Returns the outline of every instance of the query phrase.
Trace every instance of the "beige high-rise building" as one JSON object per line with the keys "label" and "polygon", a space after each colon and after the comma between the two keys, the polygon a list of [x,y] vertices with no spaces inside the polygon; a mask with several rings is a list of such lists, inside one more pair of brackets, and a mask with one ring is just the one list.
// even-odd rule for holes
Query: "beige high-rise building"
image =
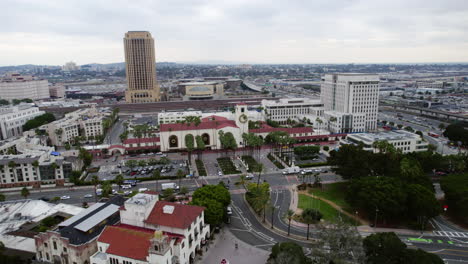
{"label": "beige high-rise building", "polygon": [[127,103],[136,103],[155,102],[160,100],[160,90],[156,80],[155,51],[154,40],[149,32],[145,31],[130,31],[125,34],[124,42],[126,69],[126,74],[128,87],[125,95]]}

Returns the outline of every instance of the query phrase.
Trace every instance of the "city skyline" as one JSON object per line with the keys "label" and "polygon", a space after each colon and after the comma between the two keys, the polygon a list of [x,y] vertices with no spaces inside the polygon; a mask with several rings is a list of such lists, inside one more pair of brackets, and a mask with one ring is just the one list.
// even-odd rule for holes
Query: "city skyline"
{"label": "city skyline", "polygon": [[29,64],[50,65],[62,65],[68,61],[75,61],[79,64],[124,62],[121,36],[125,31],[144,30],[152,33],[158,53],[155,60],[193,63],[214,62],[230,62],[268,64],[315,63],[418,63],[441,62],[468,62],[467,19],[468,3],[464,1],[395,1],[390,3],[386,1],[328,1],[324,3],[304,1],[294,1],[286,3],[270,3],[266,1],[218,1],[214,3],[202,0],[198,1],[145,2],[131,3],[127,1],[113,2],[108,1],[65,3],[59,1],[29,2],[6,1],[8,12],[4,13],[0,37],[0,49],[3,53],[0,66]]}

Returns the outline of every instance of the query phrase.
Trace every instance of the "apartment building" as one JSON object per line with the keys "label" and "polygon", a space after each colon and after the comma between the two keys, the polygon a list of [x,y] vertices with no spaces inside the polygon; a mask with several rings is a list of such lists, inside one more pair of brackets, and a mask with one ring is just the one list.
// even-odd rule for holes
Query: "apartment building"
{"label": "apartment building", "polygon": [[91,263],[100,264],[114,264],[118,263],[131,264],[148,264],[153,263],[178,264],[188,264],[193,262],[197,250],[201,250],[205,245],[209,235],[210,226],[204,222],[204,207],[193,206],[163,201],[159,201],[158,194],[140,193],[126,201],[120,212],[121,224],[106,227],[98,239],[98,250],[90,259]]}
{"label": "apartment building", "polygon": [[0,140],[4,140],[13,137],[21,136],[23,132],[22,126],[28,121],[36,117],[45,113],[44,111],[40,111],[39,108],[31,104],[20,104],[20,105],[4,107],[0,107]]}
{"label": "apartment building", "polygon": [[324,109],[323,104],[320,100],[316,100],[305,98],[283,98],[277,101],[273,100],[262,100],[261,104],[266,119],[269,119],[281,123],[285,123],[289,120],[295,120],[302,116],[307,115],[322,116]]}
{"label": "apartment building", "polygon": [[119,209],[124,203],[125,199],[121,196],[114,196],[109,201],[96,203],[82,211],[76,215],[60,223],[55,229],[40,233],[34,237],[36,249],[36,256],[39,261],[48,263],[89,264],[89,259],[93,254],[97,252],[97,239],[106,226],[117,224],[120,220]]}
{"label": "apartment building", "polygon": [[0,98],[10,101],[14,99],[24,99],[28,98],[33,100],[49,98],[50,96],[49,92],[48,81],[32,76],[21,75],[16,73],[11,73],[0,79]]}
{"label": "apartment building", "polygon": [[373,133],[369,133],[349,134],[346,139],[342,139],[340,142],[341,145],[346,144],[362,144],[365,150],[376,152],[379,152],[378,148],[374,146],[374,143],[382,141],[386,141],[395,147],[395,149],[399,150],[403,153],[418,152],[423,151],[427,151],[429,143],[425,141],[418,135],[407,131],[401,130],[395,131],[388,131]]}
{"label": "apartment building", "polygon": [[325,110],[324,115],[328,122],[330,131],[334,133],[342,133],[363,132],[376,130],[377,126],[377,117],[379,102],[379,76],[374,74],[360,74],[345,73],[341,74],[327,74],[322,77],[321,88],[321,100],[324,105]]}
{"label": "apartment building", "polygon": [[72,171],[72,163],[65,161],[64,157],[55,152],[54,148],[42,145],[39,138],[34,138],[22,137],[18,139],[0,143],[0,188],[6,188],[28,186],[32,186],[37,188],[43,185],[50,185],[63,186],[70,176]]}
{"label": "apartment building", "polygon": [[88,139],[103,135],[104,132],[102,123],[106,116],[106,114],[101,112],[95,107],[81,109],[67,114],[66,114],[64,118],[57,120],[40,128],[46,130],[53,146],[63,146],[67,143],[73,142],[77,136],[82,136]]}

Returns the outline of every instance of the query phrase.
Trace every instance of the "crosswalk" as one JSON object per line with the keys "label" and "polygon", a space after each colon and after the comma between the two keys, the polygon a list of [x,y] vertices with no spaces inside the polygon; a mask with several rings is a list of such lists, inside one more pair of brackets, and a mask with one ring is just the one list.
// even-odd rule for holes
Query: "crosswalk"
{"label": "crosswalk", "polygon": [[434,231],[434,235],[438,236],[453,237],[468,238],[468,232],[458,232],[440,231]]}

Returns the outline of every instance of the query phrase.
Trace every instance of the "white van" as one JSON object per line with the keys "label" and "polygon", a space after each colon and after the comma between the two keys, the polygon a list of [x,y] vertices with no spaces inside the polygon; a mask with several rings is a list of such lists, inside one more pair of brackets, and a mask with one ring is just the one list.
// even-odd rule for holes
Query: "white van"
{"label": "white van", "polygon": [[179,189],[179,186],[174,183],[162,183],[161,186],[162,186],[162,190],[170,189],[177,190]]}
{"label": "white van", "polygon": [[140,188],[139,187],[138,192],[145,192],[149,190],[148,188]]}

